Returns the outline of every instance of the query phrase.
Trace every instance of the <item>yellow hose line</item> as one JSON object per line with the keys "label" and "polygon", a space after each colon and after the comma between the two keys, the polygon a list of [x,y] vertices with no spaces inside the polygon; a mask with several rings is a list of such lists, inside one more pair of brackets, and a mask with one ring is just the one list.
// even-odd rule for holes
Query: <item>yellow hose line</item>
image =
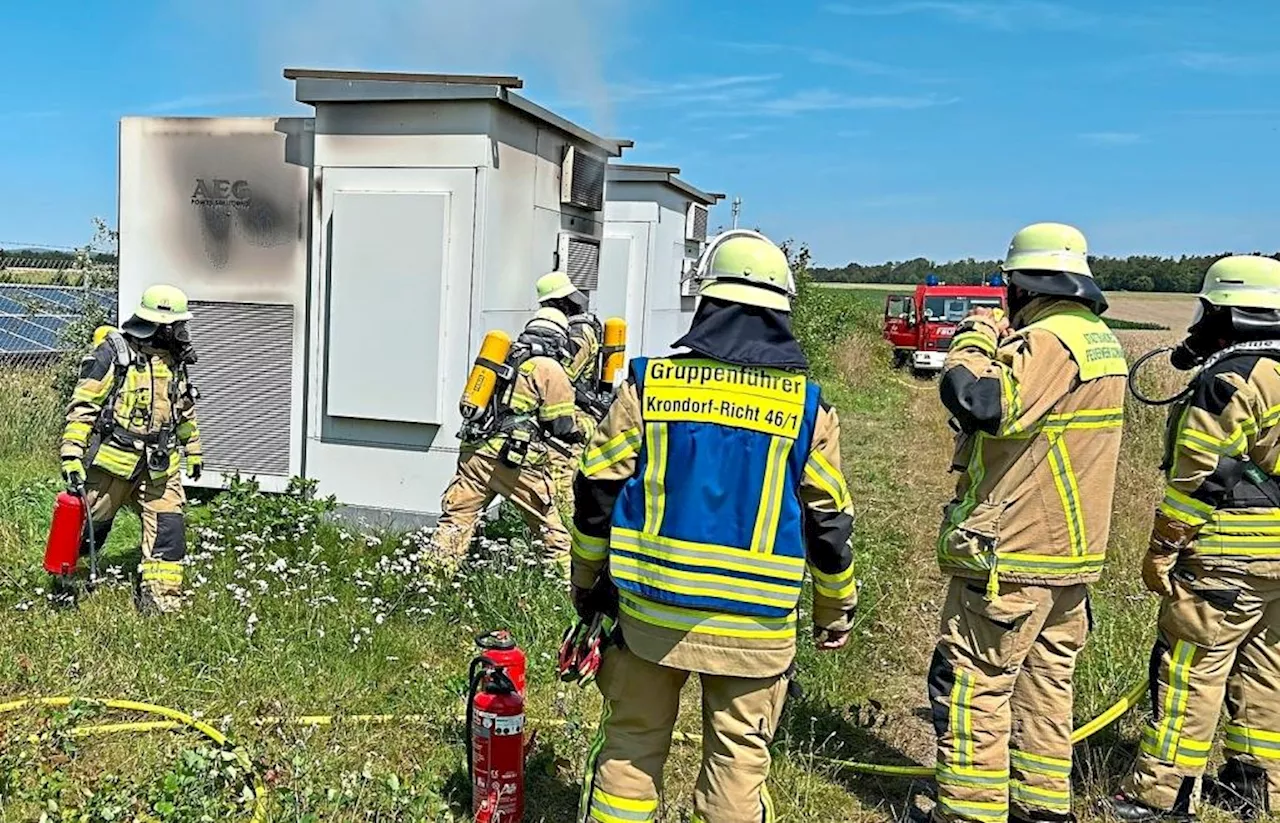
{"label": "yellow hose line", "polygon": [[[1073,731],[1071,743],[1076,744],[1083,742],[1114,722],[1137,704],[1147,692],[1148,684],[1144,681],[1140,681],[1115,703],[1093,720]],[[866,763],[815,756],[813,759],[855,773],[905,777],[933,777],[935,770],[933,766],[896,766]]]}
{"label": "yellow hose line", "polygon": [[[162,731],[190,728],[203,734],[219,746],[231,748],[230,741],[214,727],[173,709],[132,701],[57,697],[53,698],[29,698],[0,704],[0,714],[16,711],[28,706],[67,707],[75,700],[119,710],[140,712],[167,718],[163,721],[156,721],[82,726],[71,729],[71,734],[78,737],[116,733]],[[390,724],[416,725],[438,722],[438,718],[421,715],[367,715],[312,715],[293,718],[277,717],[256,718],[252,723],[256,726],[331,726],[351,724]],[[1083,742],[1110,725],[1141,701],[1149,685],[1141,680],[1115,703],[1087,724],[1075,729],[1072,736],[1073,745]],[[933,766],[873,764],[813,755],[811,760],[855,773],[898,777],[928,778],[935,774]],[[241,748],[233,748],[237,761],[251,776],[255,802],[251,823],[266,823],[266,787],[253,769],[247,754]],[[701,734],[673,732],[673,742],[699,745],[703,740]],[[537,724],[542,728],[568,725],[566,720],[555,720]]]}
{"label": "yellow hose line", "polygon": [[[243,749],[233,747],[227,737],[214,727],[191,716],[170,708],[135,701],[106,699],[60,697],[26,698],[0,704],[0,714],[9,713],[31,706],[54,708],[64,708],[76,703],[93,704],[116,710],[137,712],[166,718],[173,725],[163,724],[165,728],[187,727],[199,732],[219,746],[229,750],[235,755],[237,762],[250,776],[255,802],[251,823],[266,823],[266,786],[253,769],[250,759]],[[124,727],[117,731],[138,731],[140,726],[150,730],[162,724],[147,723],[143,724],[117,724]]]}

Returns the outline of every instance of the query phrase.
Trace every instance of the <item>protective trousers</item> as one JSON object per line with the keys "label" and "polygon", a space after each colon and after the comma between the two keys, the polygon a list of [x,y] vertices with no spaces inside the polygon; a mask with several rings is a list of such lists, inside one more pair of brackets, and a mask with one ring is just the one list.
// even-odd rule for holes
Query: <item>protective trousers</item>
{"label": "protective trousers", "polygon": [[1269,800],[1269,809],[1280,810],[1280,581],[1225,571],[1195,572],[1180,566],[1172,576],[1174,595],[1163,602],[1158,623],[1158,637],[1151,656],[1152,722],[1145,731],[1135,770],[1123,787],[1125,794],[1155,808],[1194,812],[1198,798],[1197,782],[1204,772],[1224,701],[1229,715],[1224,746],[1227,759],[1219,778],[1233,790]]}
{"label": "protective trousers", "polygon": [[500,495],[516,505],[534,538],[542,541],[545,557],[567,565],[570,538],[556,509],[552,476],[548,466],[509,467],[495,458],[471,451],[460,456],[457,471],[442,500],[442,512],[431,544],[436,557],[446,568],[456,568],[465,557],[479,519],[486,508]]}
{"label": "protective trousers", "polygon": [[[179,473],[163,478],[124,479],[95,468],[89,468],[85,484],[86,495],[94,531],[94,543],[100,548],[106,542],[118,511],[126,505],[140,514],[141,532],[140,604],[162,612],[173,611],[180,607],[184,560],[186,552],[184,508],[185,494]],[[87,540],[82,546],[82,553],[88,549]]]}
{"label": "protective trousers", "polygon": [[1071,813],[1073,675],[1077,658],[1086,641],[1090,626],[1087,586],[1046,587],[1004,583],[997,597],[990,601],[981,582],[953,577],[942,616],[941,635],[929,672],[928,689],[937,740],[938,801],[934,814],[936,820],[999,823],[1012,814],[1027,820],[1066,820]]}
{"label": "protective trousers", "polygon": [[574,509],[573,480],[581,462],[581,458],[586,443],[590,441],[599,423],[588,413],[577,410],[574,415],[579,428],[585,435],[582,443],[569,445],[567,455],[552,450],[548,457],[553,478],[555,500],[557,508],[563,522],[571,522]]}
{"label": "protective trousers", "polygon": [[[682,690],[691,673],[646,661],[624,648],[610,648],[603,661],[597,682],[605,699],[601,727],[589,754],[582,798],[581,818],[598,823],[643,823],[657,818],[665,762],[669,753]],[[776,819],[765,784],[772,761],[767,747],[773,739],[785,701],[788,679],[782,675],[757,679],[701,674],[703,745],[702,768],[695,787],[693,823],[768,823]]]}

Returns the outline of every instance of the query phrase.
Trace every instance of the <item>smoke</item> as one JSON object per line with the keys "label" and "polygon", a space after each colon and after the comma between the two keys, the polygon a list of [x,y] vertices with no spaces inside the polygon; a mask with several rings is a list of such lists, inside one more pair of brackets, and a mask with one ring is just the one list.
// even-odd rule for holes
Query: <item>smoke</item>
{"label": "smoke", "polygon": [[527,79],[530,92],[539,99],[575,103],[589,111],[595,128],[607,131],[614,123],[605,76],[605,57],[616,44],[615,34],[625,30],[622,0],[342,0],[238,0],[221,4],[202,4],[207,14],[240,16],[240,33],[248,31],[256,43],[263,69],[280,85],[280,71],[284,66],[484,74],[518,74]]}

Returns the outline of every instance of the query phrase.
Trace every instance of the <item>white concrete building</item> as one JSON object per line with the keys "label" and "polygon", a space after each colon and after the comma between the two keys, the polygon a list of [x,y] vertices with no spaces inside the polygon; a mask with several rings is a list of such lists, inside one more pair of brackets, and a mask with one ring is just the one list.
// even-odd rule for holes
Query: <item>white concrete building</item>
{"label": "white concrete building", "polygon": [[560,266],[589,293],[600,287],[606,162],[631,144],[596,136],[518,95],[518,78],[287,70],[299,101],[315,107],[315,118],[126,118],[121,125],[120,198],[121,308],[126,317],[146,285],[167,281],[188,291],[196,318],[191,330],[201,360],[191,371],[199,389],[209,486],[222,482],[219,472],[257,475],[267,489],[281,489],[291,475],[317,480],[321,491],[356,509],[432,515],[455,468],[460,421],[456,405],[479,342],[490,327],[517,331],[535,308],[533,281]]}
{"label": "white concrete building", "polygon": [[600,286],[596,299],[600,317],[619,316],[629,321],[628,356],[663,355],[671,351],[670,344],[686,331],[694,311],[695,294],[690,276],[694,265],[707,240],[709,209],[725,196],[721,194],[704,192],[679,179],[679,168],[620,164],[609,165]]}

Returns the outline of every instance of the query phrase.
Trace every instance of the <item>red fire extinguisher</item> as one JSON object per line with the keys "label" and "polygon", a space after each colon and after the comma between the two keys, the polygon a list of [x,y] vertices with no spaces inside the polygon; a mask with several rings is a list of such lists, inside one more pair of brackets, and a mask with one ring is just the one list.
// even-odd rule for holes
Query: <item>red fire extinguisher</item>
{"label": "red fire extinguisher", "polygon": [[480,651],[480,656],[489,661],[493,666],[503,668],[522,697],[526,695],[526,673],[527,659],[508,630],[495,630],[478,636],[475,642]]}
{"label": "red fire extinguisher", "polygon": [[76,573],[82,540],[87,537],[91,564],[90,579],[91,587],[97,580],[97,552],[94,543],[94,534],[85,492],[82,486],[59,493],[56,499],[44,559],[44,568],[48,573],[57,577],[64,584]]}
{"label": "red fire extinguisher", "polygon": [[520,823],[524,810],[525,721],[523,696],[506,668],[495,664],[483,653],[471,661],[466,725],[467,735],[468,770],[472,782],[473,808],[476,823]]}

